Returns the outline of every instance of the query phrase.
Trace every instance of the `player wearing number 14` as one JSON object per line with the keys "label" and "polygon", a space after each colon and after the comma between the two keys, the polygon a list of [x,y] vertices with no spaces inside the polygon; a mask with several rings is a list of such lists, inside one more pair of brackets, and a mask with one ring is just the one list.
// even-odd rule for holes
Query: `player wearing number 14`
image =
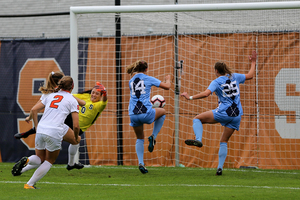
{"label": "player wearing number 14", "polygon": [[130,74],[131,78],[129,82],[130,94],[130,100],[128,109],[131,123],[130,124],[133,128],[137,138],[136,143],[136,151],[139,163],[139,169],[143,174],[148,173],[148,170],[145,168],[143,159],[144,151],[144,133],[143,124],[150,124],[154,122],[154,126],[152,134],[148,139],[149,142],[148,151],[152,152],[155,144],[155,140],[163,125],[165,118],[166,112],[164,108],[153,108],[150,99],[151,87],[154,86],[159,87],[168,91],[171,85],[170,80],[170,75],[166,75],[166,82],[163,82],[153,77],[146,75],[148,68],[148,63],[142,60],[140,60],[133,63],[126,68],[126,72]]}
{"label": "player wearing number 14", "polygon": [[219,162],[216,175],[222,175],[223,166],[227,155],[227,144],[231,136],[235,130],[239,130],[240,121],[243,114],[242,106],[240,100],[239,84],[244,82],[253,78],[255,70],[256,60],[256,53],[254,50],[249,58],[251,62],[251,68],[247,74],[232,73],[229,67],[223,62],[219,62],[215,63],[214,70],[215,74],[217,78],[213,80],[209,86],[205,91],[200,93],[193,96],[189,96],[186,91],[180,95],[184,97],[188,100],[199,99],[208,97],[211,93],[215,92],[218,97],[219,101],[219,106],[215,109],[211,111],[207,111],[196,116],[193,120],[193,127],[194,133],[196,137],[195,140],[189,139],[185,141],[186,144],[191,146],[202,147],[202,138],[203,128],[202,124],[212,124],[219,123],[225,127],[220,140],[219,157]]}

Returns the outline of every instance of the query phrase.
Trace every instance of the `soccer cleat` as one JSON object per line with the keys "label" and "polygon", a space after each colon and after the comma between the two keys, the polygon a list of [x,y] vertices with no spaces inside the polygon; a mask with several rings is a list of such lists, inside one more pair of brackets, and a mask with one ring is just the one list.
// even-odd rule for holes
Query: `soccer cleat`
{"label": "soccer cleat", "polygon": [[217,176],[222,175],[222,169],[220,168],[218,168],[216,174]]}
{"label": "soccer cleat", "polygon": [[12,172],[11,170],[13,176],[17,176],[21,175],[21,173],[22,169],[26,166],[29,161],[30,160],[26,157],[21,158],[14,166],[13,165]]}
{"label": "soccer cleat", "polygon": [[67,165],[66,169],[69,170],[76,169],[80,169],[84,168],[84,165],[80,163],[75,163],[73,166]]}
{"label": "soccer cleat", "polygon": [[25,133],[16,133],[14,136],[14,138],[18,139],[25,138],[26,138],[30,135],[26,133],[28,132],[23,132]]}
{"label": "soccer cleat", "polygon": [[192,146],[202,147],[203,145],[201,141],[188,139],[189,140],[185,140],[185,144]]}
{"label": "soccer cleat", "polygon": [[35,127],[33,127],[33,128],[26,132],[20,133],[16,133],[14,136],[16,139],[27,138],[29,135],[37,133],[36,132]]}
{"label": "soccer cleat", "polygon": [[154,148],[155,143],[156,145],[156,140],[155,142],[153,135],[149,136],[151,137],[148,137],[149,144],[148,149],[149,152],[153,152]]}
{"label": "soccer cleat", "polygon": [[35,186],[31,186],[27,184],[24,184],[24,189],[37,189]]}
{"label": "soccer cleat", "polygon": [[139,170],[140,170],[142,174],[148,173],[148,171],[144,165],[140,164],[139,165]]}

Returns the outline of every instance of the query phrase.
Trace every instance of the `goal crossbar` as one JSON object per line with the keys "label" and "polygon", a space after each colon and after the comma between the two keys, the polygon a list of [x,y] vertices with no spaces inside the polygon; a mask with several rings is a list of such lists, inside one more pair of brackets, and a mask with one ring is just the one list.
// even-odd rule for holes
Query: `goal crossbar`
{"label": "goal crossbar", "polygon": [[300,1],[292,1],[288,2],[268,2],[246,3],[233,3],[211,4],[185,4],[163,5],[143,5],[121,6],[92,6],[74,7],[70,7],[70,11],[77,14],[90,13],[123,13],[146,12],[181,12],[204,11],[218,11],[241,10],[257,10],[280,9],[295,9],[300,8]]}

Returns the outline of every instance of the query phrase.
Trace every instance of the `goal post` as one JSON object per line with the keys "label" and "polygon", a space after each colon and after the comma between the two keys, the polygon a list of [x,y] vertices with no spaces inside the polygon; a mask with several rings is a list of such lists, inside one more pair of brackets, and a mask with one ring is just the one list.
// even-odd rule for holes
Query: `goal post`
{"label": "goal post", "polygon": [[[299,73],[299,15],[300,1],[281,2],[233,3],[209,4],[142,5],[120,6],[96,6],[70,7],[70,73],[76,83],[82,82],[83,84],[75,84],[74,93],[90,88],[97,81],[102,82],[108,89],[108,105],[94,125],[86,131],[83,145],[86,157],[79,160],[94,165],[119,165],[117,154],[118,143],[117,132],[118,103],[122,104],[123,145],[124,165],[138,165],[135,153],[135,137],[129,122],[127,109],[130,96],[128,94],[128,77],[125,73],[125,67],[135,61],[141,59],[146,60],[150,66],[147,74],[163,80],[168,73],[174,77],[171,91],[162,91],[153,87],[151,95],[160,94],[165,96],[167,116],[153,153],[147,152],[147,139],[154,125],[145,125],[145,153],[144,158],[146,166],[177,166],[200,167],[216,167],[218,158],[218,150],[222,129],[220,124],[204,125],[203,139],[204,147],[197,149],[184,145],[184,139],[194,139],[192,120],[195,115],[217,107],[217,100],[215,96],[201,100],[188,102],[178,96],[185,91],[193,95],[205,90],[214,78],[212,67],[215,62],[221,60],[227,63],[236,73],[247,73],[250,67],[248,57],[254,49],[258,54],[255,78],[241,87],[241,98],[244,114],[239,131],[235,132],[229,142],[228,155],[224,166],[234,168],[245,166],[254,166],[262,168],[298,169],[297,165],[300,161],[297,155],[300,151],[299,139],[295,132],[295,127],[300,127],[300,107],[295,105],[298,100],[300,84],[296,78],[288,79],[289,75]],[[120,35],[122,62],[120,80],[115,79],[115,28],[115,15],[120,16],[122,30]],[[122,85],[122,102],[117,102],[118,95],[115,91]],[[84,32],[88,29],[98,30],[94,35],[88,35]],[[280,95],[289,99],[286,106]],[[178,72],[179,66],[183,60],[183,71]],[[79,60],[85,60],[85,64],[78,65]],[[291,135],[282,132],[291,129]],[[182,76],[179,84],[178,73]],[[268,72],[272,66],[272,72]]]}

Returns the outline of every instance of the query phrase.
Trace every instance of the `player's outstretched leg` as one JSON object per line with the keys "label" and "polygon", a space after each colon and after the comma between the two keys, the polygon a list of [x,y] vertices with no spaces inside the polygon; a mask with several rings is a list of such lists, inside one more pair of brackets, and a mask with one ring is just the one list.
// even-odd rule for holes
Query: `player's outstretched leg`
{"label": "player's outstretched leg", "polygon": [[33,127],[33,128],[25,132],[21,133],[16,133],[14,136],[16,139],[27,138],[29,135],[37,133],[36,132],[35,127]]}

